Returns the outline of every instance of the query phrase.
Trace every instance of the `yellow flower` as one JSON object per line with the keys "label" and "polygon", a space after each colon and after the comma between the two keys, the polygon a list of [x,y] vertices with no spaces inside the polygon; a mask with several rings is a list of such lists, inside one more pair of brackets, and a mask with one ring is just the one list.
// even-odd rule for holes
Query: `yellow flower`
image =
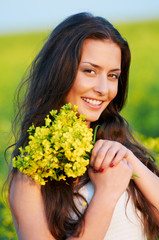
{"label": "yellow flower", "polygon": [[50,111],[49,115],[45,119],[45,125],[40,127],[34,127],[33,123],[32,126],[28,129],[29,137],[28,145],[24,148],[20,147],[19,150],[20,154],[15,158],[13,158],[13,167],[17,168],[22,172],[30,176],[36,181],[43,185],[49,180],[47,179],[59,181],[62,180],[67,180],[67,177],[71,177],[76,178],[82,175],[86,172],[89,161],[90,153],[93,147],[92,140],[93,134],[93,130],[86,125],[85,116],[81,115],[77,118],[77,111],[78,107],[74,105],[73,110],[70,103],[63,106],[62,107],[59,113],[55,110]]}

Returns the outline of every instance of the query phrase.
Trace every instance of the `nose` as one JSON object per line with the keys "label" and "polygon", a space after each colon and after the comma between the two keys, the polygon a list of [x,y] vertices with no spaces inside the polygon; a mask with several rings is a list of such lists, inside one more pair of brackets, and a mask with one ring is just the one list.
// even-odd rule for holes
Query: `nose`
{"label": "nose", "polygon": [[97,93],[98,93],[99,96],[107,96],[108,94],[109,89],[109,85],[107,77],[105,74],[100,74],[102,75],[98,76],[97,80],[94,87],[94,91]]}

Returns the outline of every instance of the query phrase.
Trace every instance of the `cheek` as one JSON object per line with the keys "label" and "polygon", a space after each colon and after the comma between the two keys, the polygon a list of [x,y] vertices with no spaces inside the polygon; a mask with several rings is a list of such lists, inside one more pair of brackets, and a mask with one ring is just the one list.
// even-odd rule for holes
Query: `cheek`
{"label": "cheek", "polygon": [[110,100],[114,99],[116,96],[118,92],[118,84],[116,84],[111,87],[109,96]]}
{"label": "cheek", "polygon": [[83,87],[80,81],[75,81],[70,91],[66,97],[67,102],[72,101],[74,101],[77,97],[81,96],[81,95],[83,91],[82,92],[83,88]]}
{"label": "cheek", "polygon": [[74,92],[78,93],[76,94],[81,94],[85,92],[89,89],[90,89],[90,85],[86,79],[84,78],[77,78],[75,81],[75,82],[72,89],[74,90]]}

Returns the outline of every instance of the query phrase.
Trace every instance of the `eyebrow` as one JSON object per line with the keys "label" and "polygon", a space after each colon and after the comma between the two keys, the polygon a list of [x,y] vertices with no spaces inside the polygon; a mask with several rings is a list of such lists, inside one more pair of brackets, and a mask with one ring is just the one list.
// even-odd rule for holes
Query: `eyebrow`
{"label": "eyebrow", "polygon": [[[89,64],[94,67],[98,69],[99,69],[103,68],[101,67],[100,66],[90,62],[83,62],[81,63],[85,63]],[[111,71],[121,71],[121,69],[119,68],[114,68],[116,69],[111,69]]]}

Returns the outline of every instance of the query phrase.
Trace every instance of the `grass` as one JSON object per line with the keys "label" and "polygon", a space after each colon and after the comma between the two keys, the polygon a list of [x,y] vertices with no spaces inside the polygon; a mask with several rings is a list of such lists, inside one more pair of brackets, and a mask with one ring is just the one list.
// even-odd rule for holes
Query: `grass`
{"label": "grass", "polygon": [[126,107],[123,112],[124,115],[136,130],[141,133],[147,136],[158,137],[159,135],[158,121],[159,117],[159,103],[158,99],[159,87],[159,76],[158,78],[159,70],[159,63],[158,59],[159,51],[159,43],[158,45],[159,37],[159,21],[154,21],[150,22],[146,22],[133,24],[123,25],[119,26],[120,31],[125,35],[129,43],[132,54],[132,59],[130,73],[130,82],[128,102]]}

